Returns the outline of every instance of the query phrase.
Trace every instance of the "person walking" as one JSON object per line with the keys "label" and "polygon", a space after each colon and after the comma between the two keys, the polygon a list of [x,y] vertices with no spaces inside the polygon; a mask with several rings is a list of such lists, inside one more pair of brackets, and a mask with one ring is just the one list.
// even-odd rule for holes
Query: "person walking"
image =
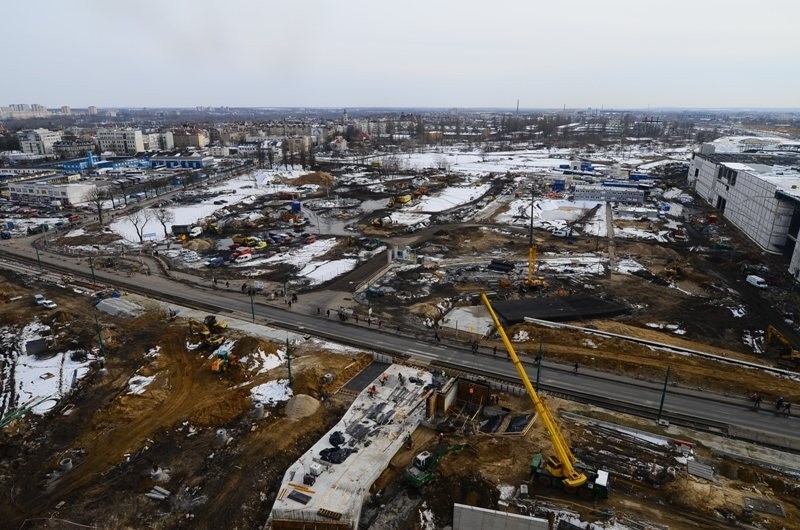
{"label": "person walking", "polygon": [[317,307],[317,314],[320,315],[321,313],[321,308],[319,307]]}
{"label": "person walking", "polygon": [[575,362],[574,366],[574,370],[573,370],[577,375],[579,368],[579,363],[577,362]]}
{"label": "person walking", "polygon": [[493,355],[496,356],[497,354],[497,346],[495,346],[497,345],[493,346]]}
{"label": "person walking", "polygon": [[326,310],[327,318],[330,318],[330,309],[328,309]]}
{"label": "person walking", "polygon": [[225,284],[226,288],[229,288],[229,281],[226,280]]}

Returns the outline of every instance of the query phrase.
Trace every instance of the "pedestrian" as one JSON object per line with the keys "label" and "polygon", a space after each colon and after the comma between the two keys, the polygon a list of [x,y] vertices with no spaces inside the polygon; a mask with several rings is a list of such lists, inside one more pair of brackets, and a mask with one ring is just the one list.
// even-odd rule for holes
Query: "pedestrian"
{"label": "pedestrian", "polygon": [[358,315],[354,315],[355,322],[358,323],[359,321]]}
{"label": "pedestrian", "polygon": [[784,413],[786,417],[789,417],[790,415],[791,404],[790,403],[786,403],[784,407]]}
{"label": "pedestrian", "polygon": [[579,367],[579,363],[577,362],[575,362],[574,366],[574,370],[573,370],[577,375]]}
{"label": "pedestrian", "polygon": [[327,317],[330,318],[330,309],[327,309],[326,314],[327,312]]}
{"label": "pedestrian", "polygon": [[292,302],[290,299],[288,302],[288,307],[290,310],[292,306]]}
{"label": "pedestrian", "polygon": [[434,336],[434,337],[437,342],[440,341],[440,338],[437,331],[436,333],[435,331]]}
{"label": "pedestrian", "polygon": [[367,322],[369,327],[370,325],[371,327],[371,317],[368,317]]}
{"label": "pedestrian", "polygon": [[229,288],[229,281],[226,280],[225,284],[226,288]]}
{"label": "pedestrian", "polygon": [[496,356],[497,352],[497,346],[495,346],[497,345],[493,346],[493,355]]}
{"label": "pedestrian", "polygon": [[321,308],[319,307],[317,307],[317,313],[318,315],[321,314]]}
{"label": "pedestrian", "polygon": [[382,324],[382,322],[380,319],[378,322],[378,328],[381,328]]}

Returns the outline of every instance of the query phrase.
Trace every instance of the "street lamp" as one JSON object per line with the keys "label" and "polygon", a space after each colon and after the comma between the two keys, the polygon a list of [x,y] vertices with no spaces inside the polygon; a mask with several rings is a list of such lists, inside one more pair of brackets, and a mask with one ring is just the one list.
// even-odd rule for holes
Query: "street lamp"
{"label": "street lamp", "polygon": [[89,255],[89,264],[92,276],[93,285],[96,285],[96,280],[95,273],[93,265],[93,257]]}

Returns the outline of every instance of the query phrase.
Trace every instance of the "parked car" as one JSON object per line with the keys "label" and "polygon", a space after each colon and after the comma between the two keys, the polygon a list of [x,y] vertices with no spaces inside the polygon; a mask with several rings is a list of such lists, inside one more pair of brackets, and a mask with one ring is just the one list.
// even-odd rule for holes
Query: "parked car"
{"label": "parked car", "polygon": [[205,265],[211,268],[215,268],[221,266],[224,262],[224,258],[220,256],[211,259],[205,262]]}
{"label": "parked car", "polygon": [[748,275],[745,281],[750,284],[760,289],[765,289],[769,286],[762,277],[754,275]]}
{"label": "parked car", "polygon": [[47,299],[41,303],[41,306],[46,308],[49,309],[53,309],[57,307],[57,304],[51,300]]}
{"label": "parked car", "polygon": [[248,261],[252,259],[252,254],[242,254],[238,256],[232,261],[237,264],[242,263]]}
{"label": "parked car", "polygon": [[37,294],[35,295],[34,296],[34,302],[38,305],[42,305],[47,299],[41,294]]}

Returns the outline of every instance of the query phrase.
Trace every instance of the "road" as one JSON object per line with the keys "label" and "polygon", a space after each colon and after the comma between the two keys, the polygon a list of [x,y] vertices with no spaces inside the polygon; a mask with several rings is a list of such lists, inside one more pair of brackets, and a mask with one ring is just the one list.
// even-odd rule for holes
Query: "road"
{"label": "road", "polygon": [[[327,317],[324,307],[320,315],[291,311],[281,304],[270,305],[263,299],[254,303],[256,321],[335,341],[406,358],[416,363],[455,372],[476,374],[489,379],[519,383],[519,379],[512,364],[505,359],[505,355],[476,354],[459,345],[438,343],[409,335],[412,330],[397,330],[388,326],[379,329]],[[736,430],[741,438],[754,440],[772,437],[772,445],[800,450],[800,418],[777,416],[768,410],[751,411],[744,395],[729,397],[698,389],[668,387],[662,417],[673,423],[690,425],[724,433],[731,429]],[[556,363],[544,362],[541,377],[542,388],[564,396],[648,417],[655,417],[661,397],[661,384],[581,368],[578,374],[572,373],[572,369]],[[133,277],[95,269],[97,280],[154,298],[222,313],[228,312],[244,319],[251,318],[250,298],[234,290],[221,290],[172,280],[161,275],[146,276],[138,274]],[[27,259],[26,267],[36,269],[36,254],[26,240],[3,241],[0,247],[0,267],[10,268],[16,257]],[[91,275],[85,263],[78,260],[41,252],[42,263],[91,280]],[[531,380],[535,380],[535,368],[531,359],[526,359],[526,369]]]}

